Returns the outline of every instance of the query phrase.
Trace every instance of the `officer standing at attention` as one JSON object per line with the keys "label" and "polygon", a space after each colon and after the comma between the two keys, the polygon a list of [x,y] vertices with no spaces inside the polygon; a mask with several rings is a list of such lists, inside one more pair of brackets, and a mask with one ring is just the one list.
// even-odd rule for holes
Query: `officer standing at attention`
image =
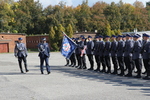
{"label": "officer standing at attention", "polygon": [[124,48],[125,44],[123,40],[122,39],[123,36],[122,35],[118,35],[118,40],[117,53],[117,57],[120,69],[121,69],[121,73],[117,75],[122,76],[124,76],[124,58],[123,60],[124,56]]}
{"label": "officer standing at attention", "polygon": [[141,48],[142,46],[139,40],[140,37],[138,35],[134,35],[134,40],[135,42],[133,48],[133,59],[135,63],[135,65],[137,69],[137,76],[136,74],[135,78],[141,78],[141,72],[142,66],[142,62],[141,57],[142,59],[141,52]]}
{"label": "officer standing at attention", "polygon": [[106,36],[105,38],[106,42],[105,42],[104,55],[107,68],[106,74],[107,73],[111,73],[111,67],[110,58],[110,54],[111,42],[108,40],[110,40],[110,36]]}
{"label": "officer standing at attention", "polygon": [[[76,56],[77,64],[76,68],[80,67],[78,66],[81,65],[80,62],[80,50],[79,46],[77,46],[77,49],[76,47],[75,52]],[[78,42],[80,42],[78,37],[77,39],[76,37],[75,42],[77,45],[80,43]]]}
{"label": "officer standing at attention", "polygon": [[124,75],[127,77],[132,77],[132,68],[133,70],[132,65],[132,55],[133,43],[131,39],[131,35],[130,34],[126,34],[126,38],[124,50],[124,59],[125,65],[128,70],[128,74]]}
{"label": "officer standing at attention", "polygon": [[114,35],[112,35],[111,40],[112,40],[111,47],[110,51],[111,53],[112,62],[114,66],[114,72],[111,74],[118,74],[117,71],[118,66],[117,57],[116,50],[118,43],[116,40],[116,36]]}
{"label": "officer standing at attention", "polygon": [[43,70],[44,60],[46,65],[47,74],[50,74],[50,68],[49,64],[50,50],[49,45],[50,44],[46,43],[46,38],[43,38],[42,40],[42,44],[41,42],[38,46],[40,61],[40,66],[41,74],[45,74],[43,73],[44,69]]}
{"label": "officer standing at attention", "polygon": [[96,70],[93,70],[99,72],[100,70],[100,62],[99,49],[100,42],[99,41],[99,36],[94,37],[96,38],[96,41],[94,43],[94,52],[95,60],[97,64],[97,66]]}
{"label": "officer standing at attention", "polygon": [[81,37],[81,42],[80,40],[78,47],[79,45],[80,53],[80,67],[79,65],[78,69],[86,69],[87,68],[86,65],[86,56],[85,58],[86,50],[86,40],[85,42],[86,38],[84,37],[85,36]]}
{"label": "officer standing at attention", "polygon": [[106,70],[106,64],[104,54],[105,42],[103,40],[103,36],[100,35],[99,38],[99,43],[100,41],[99,45],[99,49],[100,61],[100,65],[102,63],[103,68],[102,69],[100,72],[104,72],[105,74]]}
{"label": "officer standing at attention", "polygon": [[27,62],[26,57],[28,56],[27,53],[27,49],[24,43],[22,43],[23,38],[22,40],[22,38],[18,38],[18,42],[15,46],[14,53],[15,57],[19,58],[18,59],[18,61],[21,73],[24,73],[22,67],[22,60],[23,60],[26,72],[30,71],[27,69]]}
{"label": "officer standing at attention", "polygon": [[87,70],[93,70],[94,64],[93,56],[94,42],[92,41],[92,37],[90,36],[88,36],[88,42],[85,44],[87,44],[86,53],[88,57],[90,64],[90,68]]}

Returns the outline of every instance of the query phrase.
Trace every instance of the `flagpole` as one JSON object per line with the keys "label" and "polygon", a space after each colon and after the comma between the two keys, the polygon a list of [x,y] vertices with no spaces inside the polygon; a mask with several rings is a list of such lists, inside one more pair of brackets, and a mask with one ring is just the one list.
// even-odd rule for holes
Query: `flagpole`
{"label": "flagpole", "polygon": [[66,32],[61,32],[68,38],[70,39],[68,40],[70,40],[76,44],[74,45],[78,45],[71,39],[70,38],[71,37],[68,37],[65,33]]}

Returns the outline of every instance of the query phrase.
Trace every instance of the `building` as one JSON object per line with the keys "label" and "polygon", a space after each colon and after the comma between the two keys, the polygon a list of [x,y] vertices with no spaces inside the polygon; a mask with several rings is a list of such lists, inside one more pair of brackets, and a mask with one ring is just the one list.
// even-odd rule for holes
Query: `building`
{"label": "building", "polygon": [[14,52],[14,48],[16,43],[17,42],[19,37],[22,37],[23,39],[23,41],[26,45],[26,38],[25,34],[21,34],[7,33],[0,33],[0,53],[3,53]]}
{"label": "building", "polygon": [[44,38],[46,38],[48,44],[49,43],[50,45],[49,39],[49,35],[36,35],[34,36],[27,36],[26,38],[27,48],[33,50],[38,50],[37,47],[40,42],[41,44],[41,39]]}

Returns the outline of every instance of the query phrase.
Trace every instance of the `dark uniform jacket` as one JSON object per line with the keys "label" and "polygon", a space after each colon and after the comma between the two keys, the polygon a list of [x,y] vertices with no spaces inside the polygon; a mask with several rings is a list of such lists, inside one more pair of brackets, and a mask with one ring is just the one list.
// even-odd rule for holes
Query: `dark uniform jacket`
{"label": "dark uniform jacket", "polygon": [[103,41],[99,41],[99,53],[100,57],[104,56],[104,54],[105,42]]}
{"label": "dark uniform jacket", "polygon": [[141,49],[142,45],[141,45],[140,41],[135,41],[133,48],[133,54],[132,58],[135,59],[142,58],[141,53]]}
{"label": "dark uniform jacket", "polygon": [[113,41],[111,44],[110,53],[111,51],[111,56],[114,57],[112,56],[117,56],[116,51],[118,43],[117,41]]}
{"label": "dark uniform jacket", "polygon": [[94,51],[94,55],[99,55],[100,49],[99,48],[100,42],[98,41],[97,40],[94,44],[94,49],[93,47]]}
{"label": "dark uniform jacket", "polygon": [[104,52],[104,56],[110,56],[110,54],[111,42],[110,41],[106,41],[105,43]]}
{"label": "dark uniform jacket", "polygon": [[132,51],[134,43],[133,44],[132,40],[126,40],[124,50],[124,57],[132,56]]}
{"label": "dark uniform jacket", "polygon": [[26,57],[27,55],[27,49],[24,43],[17,43],[15,47],[14,52],[15,54],[14,55],[18,57]]}
{"label": "dark uniform jacket", "polygon": [[118,40],[118,45],[116,51],[117,49],[117,57],[123,57],[124,55],[124,48],[125,44],[124,41],[120,40],[119,42]]}
{"label": "dark uniform jacket", "polygon": [[150,42],[148,41],[143,41],[142,50],[141,51],[143,60],[144,59],[149,59],[149,55],[150,47]]}
{"label": "dark uniform jacket", "polygon": [[85,44],[87,44],[86,53],[87,54],[93,54],[94,42],[93,41],[89,41]]}
{"label": "dark uniform jacket", "polygon": [[48,43],[40,43],[38,46],[39,53],[39,57],[43,58],[44,57],[49,57],[50,55],[50,49]]}

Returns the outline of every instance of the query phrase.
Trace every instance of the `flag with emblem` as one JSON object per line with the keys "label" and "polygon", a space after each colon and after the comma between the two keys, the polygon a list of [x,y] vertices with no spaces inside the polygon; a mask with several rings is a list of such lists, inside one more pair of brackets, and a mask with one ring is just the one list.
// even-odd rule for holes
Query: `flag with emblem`
{"label": "flag with emblem", "polygon": [[68,59],[69,59],[71,55],[77,47],[76,43],[74,42],[63,32],[64,35],[62,43],[61,54]]}

